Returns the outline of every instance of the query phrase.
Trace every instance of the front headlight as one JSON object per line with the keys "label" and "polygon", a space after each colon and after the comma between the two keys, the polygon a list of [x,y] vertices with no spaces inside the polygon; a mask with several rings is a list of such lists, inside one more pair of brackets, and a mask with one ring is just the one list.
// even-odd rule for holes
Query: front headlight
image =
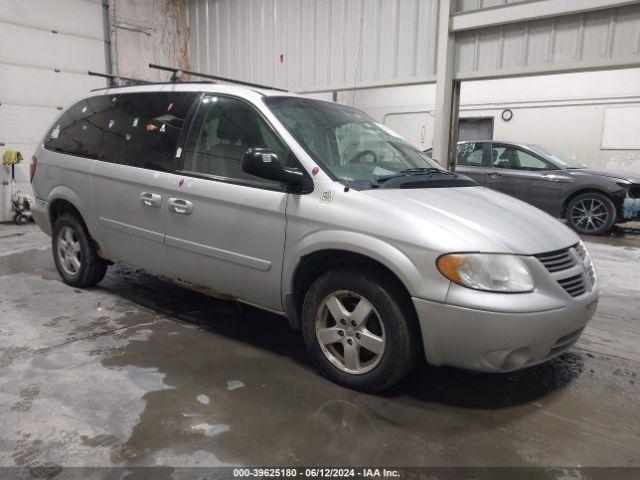
{"label": "front headlight", "polygon": [[527,266],[518,256],[505,254],[449,254],[438,257],[437,264],[438,270],[449,280],[462,286],[478,290],[508,293],[519,293],[532,291],[534,287],[534,280]]}

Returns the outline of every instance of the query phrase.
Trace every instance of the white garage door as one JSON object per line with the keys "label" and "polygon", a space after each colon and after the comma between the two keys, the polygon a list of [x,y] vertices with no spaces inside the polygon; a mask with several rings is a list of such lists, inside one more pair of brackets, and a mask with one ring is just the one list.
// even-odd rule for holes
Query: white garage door
{"label": "white garage door", "polygon": [[[92,89],[105,87],[105,79],[87,76],[88,69],[104,73],[106,66],[103,28],[103,9],[101,0],[0,0],[0,157],[6,149],[19,149],[26,161],[16,169],[16,181],[21,191],[29,191],[29,164],[37,143],[41,141],[46,129],[63,108]],[[9,169],[3,166],[0,176],[0,221],[7,220],[9,209]]]}

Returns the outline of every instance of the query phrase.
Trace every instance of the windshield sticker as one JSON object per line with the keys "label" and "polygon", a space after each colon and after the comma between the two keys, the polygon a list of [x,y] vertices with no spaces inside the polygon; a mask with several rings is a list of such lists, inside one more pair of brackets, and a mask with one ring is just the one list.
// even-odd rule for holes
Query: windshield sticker
{"label": "windshield sticker", "polygon": [[164,133],[166,129],[166,125],[164,124],[163,123],[159,131],[163,133]]}
{"label": "windshield sticker", "polygon": [[51,131],[50,138],[55,139],[56,139],[59,137],[60,129],[60,125],[58,125]]}
{"label": "windshield sticker", "polygon": [[390,135],[402,139],[403,137],[385,125],[381,124],[376,122],[375,125]]}
{"label": "windshield sticker", "polygon": [[108,124],[108,128],[111,129],[115,123],[115,121],[111,119],[112,120],[109,120]]}
{"label": "windshield sticker", "polygon": [[320,199],[320,203],[324,203],[329,204],[333,202],[335,195],[335,191],[331,190],[324,190],[321,194]]}
{"label": "windshield sticker", "polygon": [[176,155],[175,156],[176,158],[180,158],[181,157],[182,149],[181,147],[178,147],[176,151]]}
{"label": "windshield sticker", "polygon": [[132,127],[137,127],[139,122],[139,119],[138,118],[134,118],[132,125]]}

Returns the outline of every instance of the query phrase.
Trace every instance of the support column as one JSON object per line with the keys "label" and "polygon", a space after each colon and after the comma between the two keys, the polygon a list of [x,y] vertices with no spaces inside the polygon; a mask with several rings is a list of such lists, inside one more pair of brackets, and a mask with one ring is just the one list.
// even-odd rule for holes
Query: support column
{"label": "support column", "polygon": [[457,125],[458,108],[460,85],[454,81],[455,34],[450,31],[450,17],[454,0],[440,0],[438,14],[438,36],[436,56],[437,60],[436,73],[436,95],[435,124],[433,142],[433,157],[442,165],[451,170],[455,167],[455,159],[451,153],[456,151],[452,146],[457,140],[457,128],[451,128]]}
{"label": "support column", "polygon": [[103,29],[105,52],[105,73],[112,74],[113,70],[112,57],[112,51],[111,26],[110,11],[109,0],[102,0],[103,14]]}
{"label": "support column", "polygon": [[452,172],[455,171],[457,156],[458,129],[459,125],[459,115],[461,86],[461,82],[457,80],[454,80],[452,86],[452,96],[450,120],[450,125],[447,157],[447,169]]}

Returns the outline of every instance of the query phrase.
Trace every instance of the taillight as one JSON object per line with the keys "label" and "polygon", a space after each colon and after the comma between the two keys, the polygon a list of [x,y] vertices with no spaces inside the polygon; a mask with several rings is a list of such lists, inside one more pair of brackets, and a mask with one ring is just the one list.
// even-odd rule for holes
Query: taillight
{"label": "taillight", "polygon": [[34,155],[33,154],[30,166],[30,182],[32,183],[36,171],[37,165],[37,157]]}

